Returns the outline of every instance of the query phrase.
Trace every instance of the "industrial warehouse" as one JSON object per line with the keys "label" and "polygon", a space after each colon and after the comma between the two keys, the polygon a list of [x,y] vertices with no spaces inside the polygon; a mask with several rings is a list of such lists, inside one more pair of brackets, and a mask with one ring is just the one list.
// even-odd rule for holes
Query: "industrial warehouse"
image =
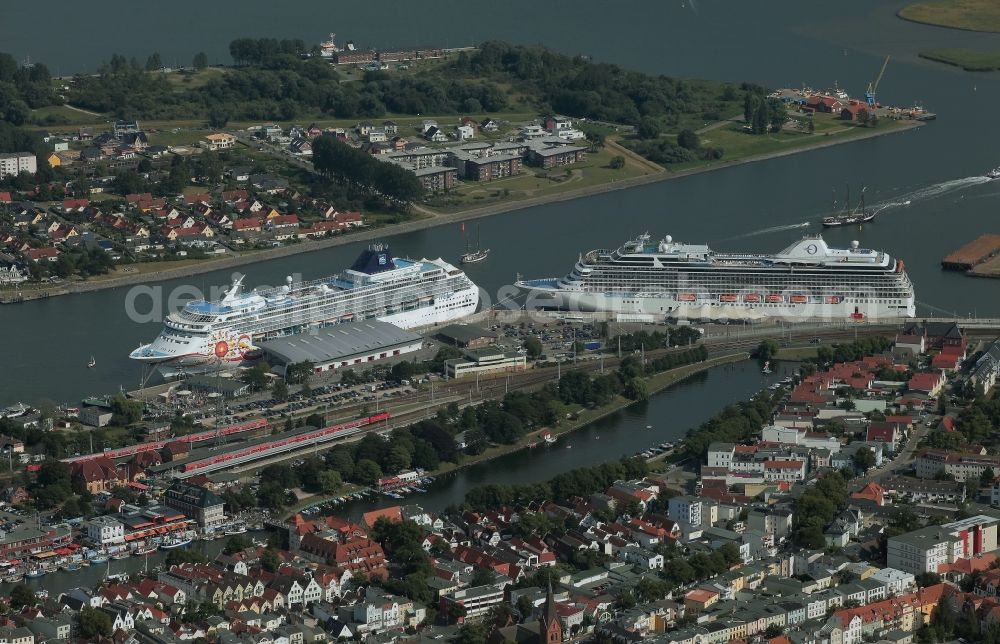
{"label": "industrial warehouse", "polygon": [[259,343],[271,365],[285,366],[306,362],[312,362],[316,373],[368,363],[416,351],[422,347],[423,339],[419,336],[389,323],[372,319],[363,321],[342,323],[313,332],[269,340]]}

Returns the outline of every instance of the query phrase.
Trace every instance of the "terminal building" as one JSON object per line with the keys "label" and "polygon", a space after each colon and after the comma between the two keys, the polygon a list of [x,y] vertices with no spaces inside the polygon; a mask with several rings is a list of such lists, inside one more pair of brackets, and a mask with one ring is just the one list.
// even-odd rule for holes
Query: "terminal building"
{"label": "terminal building", "polygon": [[423,339],[419,336],[389,323],[373,319],[343,323],[306,333],[263,341],[259,346],[265,353],[270,364],[287,366],[306,362],[313,363],[315,373],[356,366],[416,351],[422,347]]}
{"label": "terminal building", "polygon": [[175,481],[166,491],[164,499],[167,506],[178,510],[188,517],[195,520],[199,525],[205,528],[214,528],[223,524],[225,520],[223,499],[207,488],[184,481]]}
{"label": "terminal building", "polygon": [[464,351],[464,357],[445,361],[445,373],[447,379],[455,379],[477,374],[491,374],[499,372],[511,372],[524,370],[527,366],[526,356],[515,352],[508,352],[503,347],[492,346]]}
{"label": "terminal building", "polygon": [[488,346],[497,342],[497,335],[478,326],[465,324],[451,324],[436,330],[436,336],[442,341],[463,349],[474,349]]}

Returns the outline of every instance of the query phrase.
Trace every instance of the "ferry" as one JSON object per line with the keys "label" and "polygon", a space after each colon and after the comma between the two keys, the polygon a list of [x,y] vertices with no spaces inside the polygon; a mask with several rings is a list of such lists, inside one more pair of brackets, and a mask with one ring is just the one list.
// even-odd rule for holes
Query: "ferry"
{"label": "ferry", "polygon": [[[821,235],[806,235],[777,253],[717,252],[706,245],[677,242],[669,235],[654,243],[646,233],[613,250],[597,249],[581,255],[573,268],[565,277],[518,280],[515,285],[532,292],[541,307],[563,310],[650,316],[661,319],[716,320],[749,320],[771,318],[828,320],[835,319],[895,319],[915,317],[915,291],[901,260],[882,250],[864,248],[856,240],[844,249],[828,245]],[[761,303],[759,293],[767,293]]]}
{"label": "ferry", "polygon": [[190,537],[187,536],[183,537],[177,537],[167,540],[160,544],[159,548],[163,550],[171,550],[189,545],[194,540]]}
{"label": "ferry", "polygon": [[393,257],[387,244],[371,244],[350,267],[335,276],[299,283],[287,276],[285,286],[242,293],[242,276],[235,279],[231,287],[218,301],[198,300],[188,302],[182,309],[167,316],[161,334],[152,342],[130,352],[130,359],[172,370],[215,364],[234,365],[260,357],[257,341],[317,330],[346,321],[377,319],[406,329],[458,320],[475,312],[479,304],[479,288],[459,269],[441,258],[417,260]]}

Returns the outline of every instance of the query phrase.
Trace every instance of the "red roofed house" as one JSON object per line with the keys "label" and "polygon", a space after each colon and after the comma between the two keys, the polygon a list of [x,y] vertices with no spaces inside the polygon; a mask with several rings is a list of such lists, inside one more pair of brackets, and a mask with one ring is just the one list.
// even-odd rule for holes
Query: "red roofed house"
{"label": "red roofed house", "polygon": [[907,383],[907,386],[910,392],[924,393],[930,396],[935,396],[941,391],[946,381],[945,373],[940,372],[925,372],[915,373]]}
{"label": "red roofed house", "polygon": [[849,104],[843,107],[840,112],[840,118],[843,120],[855,121],[862,120],[860,116],[863,111],[870,117],[870,112],[867,104],[851,100]]}
{"label": "red roofed house", "polygon": [[300,554],[310,559],[333,566],[337,566],[355,573],[363,573],[367,575],[376,575],[384,579],[388,576],[385,555],[381,545],[376,542],[366,538],[353,538],[344,543],[325,539],[315,534],[308,534],[302,537],[300,548]]}
{"label": "red roofed house", "polygon": [[232,226],[232,230],[235,232],[261,232],[261,223],[259,219],[255,218],[238,218],[233,221]]}
{"label": "red roofed house", "polygon": [[46,261],[55,262],[59,256],[59,252],[56,248],[50,247],[44,248],[35,248],[29,249],[24,252],[24,256],[28,259],[34,262]]}
{"label": "red roofed house", "polygon": [[90,203],[88,199],[84,198],[79,199],[68,199],[63,201],[63,209],[65,213],[77,212],[81,212],[88,207]]}
{"label": "red roofed house", "polygon": [[10,192],[0,192],[0,203],[12,203],[12,197]]}
{"label": "red roofed house", "polygon": [[793,482],[805,480],[806,476],[806,462],[797,460],[768,460],[764,462],[764,477],[765,481],[780,481]]}
{"label": "red roofed house", "polygon": [[71,472],[71,477],[76,480],[81,481],[91,494],[102,492],[122,483],[124,478],[119,475],[116,464],[109,459],[104,457],[97,458],[74,463]]}
{"label": "red roofed house", "polygon": [[402,522],[403,519],[401,506],[392,506],[389,507],[364,513],[362,519],[363,524],[369,527],[373,527],[376,522],[381,518],[385,518],[391,522]]}
{"label": "red roofed house", "polygon": [[860,490],[851,495],[852,499],[869,501],[879,506],[883,506],[884,502],[885,490],[877,483],[872,481]]}
{"label": "red roofed house", "polygon": [[806,110],[827,113],[840,113],[844,106],[842,102],[835,97],[824,95],[814,95],[809,97],[805,105]]}
{"label": "red roofed house", "polygon": [[868,426],[866,436],[866,442],[870,443],[879,442],[883,443],[888,450],[894,453],[897,451],[898,442],[901,438],[901,434],[895,424],[884,422],[873,422]]}

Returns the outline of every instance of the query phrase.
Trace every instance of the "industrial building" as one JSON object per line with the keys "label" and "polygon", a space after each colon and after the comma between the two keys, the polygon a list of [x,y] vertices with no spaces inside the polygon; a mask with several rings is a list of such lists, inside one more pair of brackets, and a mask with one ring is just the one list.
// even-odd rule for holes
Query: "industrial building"
{"label": "industrial building", "polygon": [[437,330],[435,335],[442,341],[463,349],[474,349],[488,346],[497,342],[497,334],[475,325],[461,324],[451,324]]}
{"label": "industrial building", "polygon": [[264,341],[260,345],[272,365],[283,365],[286,369],[290,365],[306,362],[313,363],[315,373],[355,366],[416,351],[422,347],[423,340],[420,336],[385,322],[372,319],[363,321],[342,323],[307,333]]}

